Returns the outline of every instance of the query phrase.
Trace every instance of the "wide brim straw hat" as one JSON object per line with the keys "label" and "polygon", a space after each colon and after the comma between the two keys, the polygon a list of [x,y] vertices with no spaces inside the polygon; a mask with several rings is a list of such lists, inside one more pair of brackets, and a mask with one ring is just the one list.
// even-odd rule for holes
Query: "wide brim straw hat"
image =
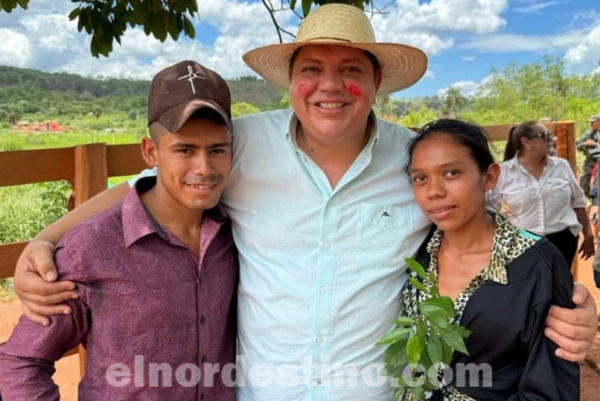
{"label": "wide brim straw hat", "polygon": [[289,90],[289,65],[292,54],[299,48],[306,45],[340,45],[364,50],[374,55],[377,59],[382,69],[382,80],[377,94],[389,94],[409,87],[418,81],[424,74],[427,68],[427,57],[423,51],[411,46],[393,43],[377,43],[370,21],[362,10],[353,6],[342,4],[326,4],[311,12],[302,22],[299,28],[295,42],[265,46],[247,52],[243,57],[246,64],[267,81],[284,90]]}

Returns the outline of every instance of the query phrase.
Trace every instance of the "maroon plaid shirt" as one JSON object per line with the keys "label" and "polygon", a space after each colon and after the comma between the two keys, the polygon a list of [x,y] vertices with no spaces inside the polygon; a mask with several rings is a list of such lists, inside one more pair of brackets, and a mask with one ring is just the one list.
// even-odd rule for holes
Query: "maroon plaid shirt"
{"label": "maroon plaid shirt", "polygon": [[86,372],[79,385],[79,400],[214,400],[219,401],[234,400],[234,389],[231,384],[231,369],[223,371],[224,365],[235,363],[235,294],[238,277],[238,259],[232,238],[230,222],[220,205],[205,212],[201,228],[201,240],[199,261],[181,241],[160,227],[142,204],[138,194],[154,184],[154,177],[140,181],[122,203],[86,221],[66,234],[57,247],[55,257],[61,279],[77,281],[79,299],[69,302],[74,312],[70,315],[53,316],[51,326],[44,327],[22,317],[7,343],[0,348],[0,393],[3,399],[13,401],[58,400],[58,390],[51,377],[54,372],[54,363],[68,350],[80,343],[88,349]]}

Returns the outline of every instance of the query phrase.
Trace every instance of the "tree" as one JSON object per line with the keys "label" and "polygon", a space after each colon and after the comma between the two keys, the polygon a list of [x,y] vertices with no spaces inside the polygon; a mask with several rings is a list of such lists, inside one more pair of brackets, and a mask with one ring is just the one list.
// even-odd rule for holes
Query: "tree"
{"label": "tree", "polygon": [[468,99],[462,94],[462,90],[456,86],[451,86],[446,92],[443,97],[442,106],[442,112],[445,114],[450,114],[454,117],[458,116],[459,112],[468,105]]}
{"label": "tree", "polygon": [[[77,19],[79,31],[85,30],[87,34],[91,35],[90,51],[94,57],[107,56],[112,52],[114,40],[120,44],[121,37],[127,29],[142,26],[146,35],[152,34],[157,40],[164,41],[169,36],[177,41],[181,33],[193,39],[195,35],[195,30],[190,19],[197,15],[198,10],[196,0],[115,0],[111,1],[99,0],[71,0],[79,5],[69,13],[68,19],[73,20]],[[18,6],[26,10],[30,0],[0,0],[0,11],[10,12]]]}
{"label": "tree", "polygon": [[232,117],[234,118],[239,117],[244,115],[257,113],[261,111],[260,109],[253,105],[245,102],[236,102],[232,104],[231,109]]}
{"label": "tree", "polygon": [[[197,0],[70,0],[78,5],[68,16],[71,21],[77,19],[79,31],[85,30],[87,34],[91,36],[90,48],[91,54],[95,57],[102,55],[106,57],[112,52],[114,42],[121,43],[121,38],[126,30],[140,26],[144,29],[146,35],[152,35],[162,42],[169,36],[174,40],[178,40],[181,34],[191,38],[195,38],[195,31],[191,18],[199,17],[198,12]],[[312,6],[333,3],[341,3],[353,5],[362,9],[367,5],[371,4],[373,13],[377,10],[370,0],[282,0],[279,8],[274,7],[271,0],[261,0],[270,14],[281,43],[282,41],[281,32],[292,35],[279,26],[275,17],[276,12],[288,10],[295,13],[296,5],[300,3],[303,15],[308,15]],[[27,10],[30,0],[0,0],[0,10],[9,13],[18,7]]]}

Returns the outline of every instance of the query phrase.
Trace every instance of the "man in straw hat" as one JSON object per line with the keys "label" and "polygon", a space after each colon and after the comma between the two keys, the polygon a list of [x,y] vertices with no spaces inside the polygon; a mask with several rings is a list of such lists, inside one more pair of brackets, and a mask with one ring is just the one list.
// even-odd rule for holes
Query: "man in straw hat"
{"label": "man in straw hat", "polygon": [[[392,393],[385,378],[380,377],[383,349],[373,344],[392,327],[401,307],[399,294],[406,277],[403,258],[413,255],[425,237],[429,224],[415,204],[403,168],[407,159],[406,146],[412,135],[408,129],[378,119],[371,110],[376,95],[400,90],[417,82],[427,69],[426,54],[408,45],[376,43],[369,20],[361,10],[347,5],[327,4],[312,12],[301,24],[295,43],[267,46],[249,52],[243,57],[247,64],[270,82],[289,91],[293,109],[246,116],[234,121],[234,158],[229,185],[221,199],[233,221],[234,237],[240,253],[240,282],[238,298],[238,340],[241,372],[238,378],[238,400],[388,400]],[[74,216],[95,212],[125,191],[117,187],[44,230],[22,255],[16,275],[16,285],[32,318],[41,319],[34,312],[46,314],[64,310],[64,306],[41,307],[38,294],[68,290],[69,283],[44,283],[36,274],[52,272],[47,252]],[[558,342],[565,357],[579,360],[591,345],[596,323],[595,305],[585,288],[578,288],[576,303],[582,306],[576,310],[556,309],[549,321],[549,333]],[[42,299],[45,304],[58,302],[72,294],[68,291]]]}

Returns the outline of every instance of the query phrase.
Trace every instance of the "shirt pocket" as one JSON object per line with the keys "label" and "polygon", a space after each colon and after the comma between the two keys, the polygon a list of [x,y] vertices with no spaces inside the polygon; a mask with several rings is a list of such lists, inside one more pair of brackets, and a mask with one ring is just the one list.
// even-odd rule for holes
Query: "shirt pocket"
{"label": "shirt pocket", "polygon": [[544,192],[544,198],[548,203],[549,206],[553,208],[553,213],[559,211],[563,208],[571,208],[571,188],[568,181],[565,179],[557,178],[547,179],[545,191]]}
{"label": "shirt pocket", "polygon": [[415,223],[415,215],[418,211],[416,205],[408,205],[403,207],[379,205],[375,204],[363,203],[360,207],[359,238],[359,242],[358,246],[364,256],[364,260],[366,264],[375,265],[385,265],[399,267],[402,263],[402,258],[411,256],[413,255],[399,255],[401,247],[403,241],[416,230]]}

